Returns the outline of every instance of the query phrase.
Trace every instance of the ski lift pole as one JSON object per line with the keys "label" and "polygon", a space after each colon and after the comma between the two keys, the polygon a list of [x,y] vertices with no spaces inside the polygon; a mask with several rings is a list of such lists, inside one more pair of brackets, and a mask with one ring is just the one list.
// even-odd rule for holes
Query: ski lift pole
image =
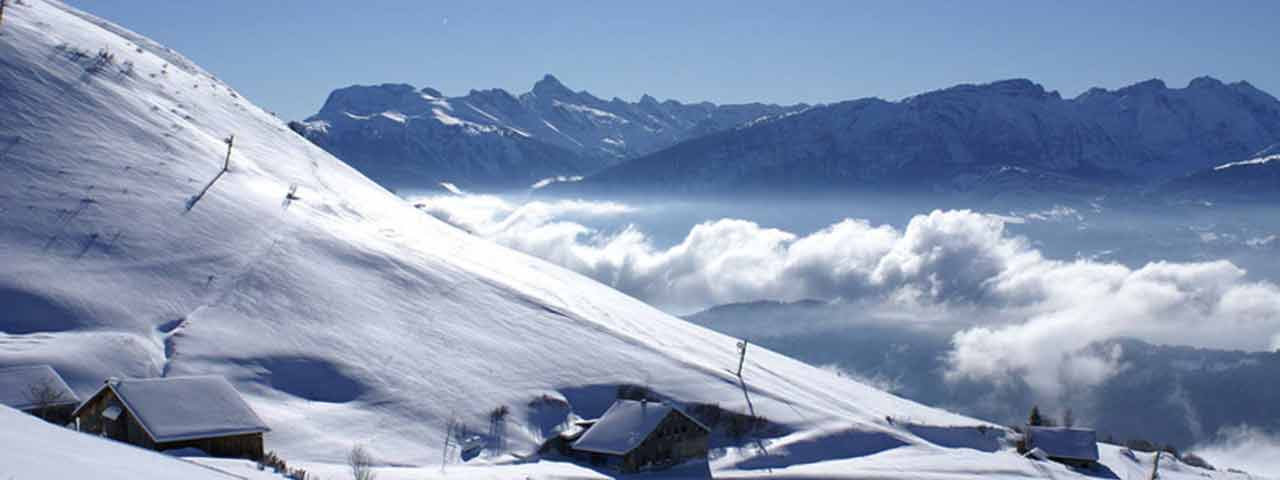
{"label": "ski lift pole", "polygon": [[224,162],[224,167],[223,171],[225,172],[230,170],[230,160],[233,146],[234,142],[234,134],[232,134],[223,141],[228,145],[227,153]]}
{"label": "ski lift pole", "polygon": [[737,375],[740,379],[742,375],[742,369],[744,364],[746,352],[749,344],[746,340],[744,340],[737,343],[737,347],[740,354],[740,358],[736,376]]}
{"label": "ski lift pole", "polygon": [[452,447],[451,440],[455,433],[456,417],[451,415],[445,430],[445,437],[441,454],[441,473],[445,472],[449,461],[450,451]]}

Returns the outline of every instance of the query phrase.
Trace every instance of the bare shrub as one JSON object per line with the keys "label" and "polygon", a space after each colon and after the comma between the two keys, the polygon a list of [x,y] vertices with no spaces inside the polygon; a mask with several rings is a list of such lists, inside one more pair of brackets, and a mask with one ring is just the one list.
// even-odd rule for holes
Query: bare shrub
{"label": "bare shrub", "polygon": [[53,413],[54,407],[66,402],[68,399],[65,392],[48,381],[31,385],[25,395],[29,403],[34,406],[34,411],[38,417],[47,421],[50,420]]}
{"label": "bare shrub", "polygon": [[291,480],[304,480],[315,479],[306,470],[299,468],[290,468],[285,461],[273,451],[264,455],[262,459],[258,463],[258,469],[261,471],[270,468],[278,474],[283,476]]}
{"label": "bare shrub", "polygon": [[96,73],[115,63],[115,55],[105,48],[98,50],[97,55],[93,57],[93,58],[85,68],[86,71],[92,73]]}
{"label": "bare shrub", "polygon": [[510,413],[510,409],[505,405],[501,405],[490,412],[489,419],[489,434],[488,436],[492,452],[497,454],[505,450],[506,432],[506,418]]}
{"label": "bare shrub", "polygon": [[783,428],[764,417],[740,413],[724,409],[717,404],[711,403],[695,403],[687,406],[685,410],[690,416],[714,431],[721,431],[734,440],[741,440],[749,436],[756,437],[766,437],[784,434]]}
{"label": "bare shrub", "polygon": [[376,474],[373,469],[373,464],[374,460],[371,454],[361,445],[354,445],[348,455],[347,460],[354,480],[375,480]]}

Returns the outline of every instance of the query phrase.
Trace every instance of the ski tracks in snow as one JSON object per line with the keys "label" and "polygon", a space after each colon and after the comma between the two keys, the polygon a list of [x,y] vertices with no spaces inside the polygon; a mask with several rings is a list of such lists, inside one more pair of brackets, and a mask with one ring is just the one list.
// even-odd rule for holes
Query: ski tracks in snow
{"label": "ski tracks in snow", "polygon": [[[221,304],[231,295],[238,291],[245,280],[255,273],[259,265],[274,252],[281,243],[293,237],[298,230],[298,224],[301,220],[290,221],[286,216],[289,205],[283,205],[282,210],[276,218],[276,227],[288,227],[270,229],[275,233],[269,237],[255,253],[245,256],[245,260],[236,269],[228,281],[221,281],[215,274],[206,278],[206,294],[198,306],[185,315],[157,326],[156,332],[164,354],[161,376],[167,376],[173,361],[178,354],[177,342],[182,337],[182,332],[191,322],[193,317],[206,308]],[[223,285],[219,289],[215,285]]]}

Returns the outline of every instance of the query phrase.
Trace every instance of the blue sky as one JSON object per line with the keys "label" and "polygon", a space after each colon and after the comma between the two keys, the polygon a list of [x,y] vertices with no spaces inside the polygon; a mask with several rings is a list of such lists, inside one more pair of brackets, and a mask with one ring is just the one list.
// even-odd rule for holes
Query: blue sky
{"label": "blue sky", "polygon": [[633,100],[645,93],[684,101],[814,103],[873,96],[891,99],[957,84],[1025,76],[1070,97],[1092,86],[1114,88],[1155,77],[1177,87],[1204,73],[1227,81],[1246,80],[1271,93],[1280,95],[1280,48],[1276,44],[1280,2],[1267,0],[1210,2],[990,1],[942,2],[764,1],[526,2],[468,1],[274,1],[70,0],[73,5],[131,28],[181,52],[286,120],[314,114],[332,89],[352,84],[392,82],[434,87],[451,96],[476,88],[503,88],[519,94],[545,73],[553,73],[572,89]]}

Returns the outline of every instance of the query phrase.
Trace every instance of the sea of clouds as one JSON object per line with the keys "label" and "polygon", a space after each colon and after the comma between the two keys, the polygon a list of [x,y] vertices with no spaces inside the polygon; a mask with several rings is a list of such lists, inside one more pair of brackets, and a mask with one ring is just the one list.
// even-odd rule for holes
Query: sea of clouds
{"label": "sea of clouds", "polygon": [[[1057,397],[1066,389],[1098,385],[1123,368],[1120,352],[1085,348],[1096,342],[1128,336],[1154,343],[1256,351],[1280,348],[1280,286],[1247,278],[1245,270],[1229,261],[1153,262],[1135,267],[1088,258],[1065,260],[1046,258],[1028,239],[1006,232],[1006,222],[1043,220],[1033,217],[1013,218],[966,210],[938,210],[914,216],[901,228],[848,218],[804,235],[762,226],[750,220],[725,218],[699,223],[677,244],[660,248],[636,225],[605,232],[588,226],[594,220],[625,217],[639,208],[621,203],[577,200],[513,201],[497,196],[460,194],[412,199],[427,213],[479,236],[567,267],[675,314],[683,314],[720,304],[766,300],[792,301],[806,299],[857,301],[903,311],[953,311],[966,326],[955,331],[948,357],[948,378],[1001,382],[1019,378],[1044,397]],[[1046,214],[1070,217],[1077,213],[1056,211]]]}
{"label": "sea of clouds", "polygon": [[1189,450],[1204,458],[1216,467],[1237,469],[1254,474],[1274,475],[1275,472],[1280,472],[1280,437],[1269,435],[1258,429],[1244,426],[1222,430],[1216,440],[1206,444],[1193,447]]}

